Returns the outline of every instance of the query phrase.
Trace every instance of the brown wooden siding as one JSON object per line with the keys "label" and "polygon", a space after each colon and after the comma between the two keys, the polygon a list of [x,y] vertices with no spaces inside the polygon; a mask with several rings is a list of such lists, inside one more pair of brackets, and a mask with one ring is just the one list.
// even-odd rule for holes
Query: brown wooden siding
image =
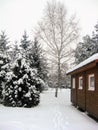
{"label": "brown wooden siding", "polygon": [[[93,116],[97,118],[98,118],[98,66],[94,67],[96,68],[91,69],[86,72],[86,81],[87,79],[86,86],[86,111]],[[91,91],[93,90],[88,90],[88,77],[90,74],[94,74],[95,80],[95,90]]]}
{"label": "brown wooden siding", "polygon": [[71,90],[71,101],[73,104],[73,105],[77,106],[77,87],[76,82],[77,84],[76,80],[76,76],[75,75],[71,77],[71,86],[73,86],[72,81],[73,78],[75,78],[75,88],[72,87]]}
{"label": "brown wooden siding", "polygon": [[[82,109],[85,110],[85,77],[84,73],[81,73],[77,75],[77,106]],[[79,89],[79,77],[83,77],[83,88],[81,89]]]}
{"label": "brown wooden siding", "polygon": [[[93,65],[89,65],[90,67],[91,68],[84,70],[86,71],[82,71],[81,74],[80,71],[77,70],[75,75],[75,72],[71,74],[72,79],[74,77],[76,81],[76,86],[74,90],[72,87],[71,92],[71,100],[74,105],[77,106],[82,109],[85,110],[91,115],[97,118],[98,120],[98,67],[97,63],[95,67],[93,63]],[[94,74],[95,82],[95,90],[89,90],[88,88],[89,86],[88,87],[89,83],[88,85],[89,80],[88,79],[89,75],[92,75],[90,74]],[[79,77],[83,76],[81,77],[83,77],[83,89],[79,89]],[[79,73],[77,73],[78,71]]]}

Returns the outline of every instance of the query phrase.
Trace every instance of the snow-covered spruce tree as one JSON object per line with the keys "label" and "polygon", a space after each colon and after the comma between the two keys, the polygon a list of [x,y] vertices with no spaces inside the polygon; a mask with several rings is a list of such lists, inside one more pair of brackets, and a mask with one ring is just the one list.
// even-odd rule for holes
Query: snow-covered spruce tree
{"label": "snow-covered spruce tree", "polygon": [[[34,42],[32,42],[29,40],[28,39],[27,33],[25,31],[24,34],[22,38],[20,48],[21,46],[21,53],[23,54],[23,58],[24,56],[27,62],[28,61],[30,63],[30,67],[33,68],[37,69],[37,72],[39,73],[37,73],[40,78],[45,81],[47,77],[46,61],[44,57],[43,56],[41,45],[39,44],[36,38],[35,38]],[[45,86],[42,84],[44,84],[43,80],[42,83],[39,87],[39,89],[37,85],[37,89],[41,90],[39,91],[41,92]]]}
{"label": "snow-covered spruce tree", "polygon": [[24,31],[24,33],[21,39],[21,44],[20,45],[21,49],[21,53],[23,56],[23,58],[24,56],[26,60],[30,60],[28,58],[28,54],[29,48],[31,41],[27,39],[29,38],[26,31]]}
{"label": "snow-covered spruce tree", "polygon": [[93,50],[95,50],[92,52],[97,53],[98,53],[98,21],[97,24],[95,26],[95,30],[93,31],[92,40],[94,48]]}
{"label": "snow-covered spruce tree", "polygon": [[87,35],[84,37],[83,38],[83,42],[80,42],[77,47],[75,51],[75,63],[78,64],[80,63],[91,56],[96,53],[98,53],[98,22],[95,27],[95,31],[93,31],[93,34],[91,38],[89,35]]}
{"label": "snow-covered spruce tree", "polygon": [[43,52],[41,46],[42,45],[38,42],[37,38],[34,39],[33,52],[33,64],[32,65],[36,68],[38,69],[38,73],[41,79],[42,78],[45,82],[45,80],[47,77],[47,63],[45,57],[43,56]]}
{"label": "snow-covered spruce tree", "polygon": [[2,103],[4,91],[5,83],[5,76],[7,72],[9,67],[8,62],[9,64],[9,59],[6,55],[2,54],[0,54],[0,100]]}
{"label": "snow-covered spruce tree", "polygon": [[12,48],[10,52],[11,62],[14,62],[18,56],[20,52],[20,47],[19,49],[18,42],[16,40],[15,42],[12,46]]}
{"label": "snow-covered spruce tree", "polygon": [[8,69],[9,65],[8,66],[9,60],[9,58],[7,54],[9,47],[8,43],[9,43],[7,36],[5,33],[6,32],[1,31],[0,38],[0,100],[2,103],[4,91],[5,84],[4,86],[5,82],[4,84],[5,80],[5,75]]}
{"label": "snow-covered spruce tree", "polygon": [[35,69],[33,69],[29,67],[29,63],[26,62],[25,58],[22,57],[22,56],[18,56],[20,57],[13,63],[12,67],[12,71],[7,73],[6,79],[7,81],[6,85],[5,90],[4,105],[9,106],[27,107],[30,107],[38,105],[40,100],[39,92],[36,90],[36,86],[40,85],[40,78],[37,77],[37,70]]}
{"label": "snow-covered spruce tree", "polygon": [[[22,55],[26,60],[26,61],[30,63],[30,67],[33,68],[37,69],[37,71],[38,73],[37,73],[39,77],[39,72],[38,70],[39,70],[37,65],[37,61],[33,58],[37,57],[34,55],[38,55],[36,50],[33,44],[30,40],[28,40],[29,37],[27,35],[26,31],[25,31],[22,37],[21,42],[21,46],[20,44],[21,49],[21,53]],[[39,90],[41,93],[42,89],[42,85],[36,85],[38,91]]]}
{"label": "snow-covered spruce tree", "polygon": [[31,48],[29,50],[29,56],[30,62],[30,66],[37,69],[38,71],[38,76],[44,81],[41,86],[40,87],[42,88],[39,88],[40,92],[43,91],[43,90],[45,86],[44,87],[45,83],[44,82],[46,82],[47,78],[47,63],[45,57],[43,56],[43,52],[41,46],[42,45],[38,42],[37,38],[35,38]]}
{"label": "snow-covered spruce tree", "polygon": [[91,40],[90,36],[86,35],[87,36],[83,37],[83,42],[78,43],[78,45],[75,51],[75,63],[78,64],[86,59],[93,54],[93,49],[92,38]]}
{"label": "snow-covered spruce tree", "polygon": [[4,53],[6,53],[9,48],[8,42],[9,43],[7,36],[4,31],[1,31],[0,38],[0,51]]}

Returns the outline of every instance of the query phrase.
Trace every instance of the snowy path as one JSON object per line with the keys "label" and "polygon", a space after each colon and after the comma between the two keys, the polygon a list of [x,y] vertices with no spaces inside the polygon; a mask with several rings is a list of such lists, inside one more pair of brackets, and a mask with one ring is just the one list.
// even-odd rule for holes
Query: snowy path
{"label": "snowy path", "polygon": [[71,105],[70,100],[70,91],[68,90],[64,90],[60,92],[59,93],[58,99],[54,97],[54,92],[52,91],[45,92],[42,94],[41,95],[41,102],[39,106],[34,108],[17,108],[5,107],[1,105],[0,106],[0,130],[98,130],[98,123],[86,115],[86,114],[79,111]]}

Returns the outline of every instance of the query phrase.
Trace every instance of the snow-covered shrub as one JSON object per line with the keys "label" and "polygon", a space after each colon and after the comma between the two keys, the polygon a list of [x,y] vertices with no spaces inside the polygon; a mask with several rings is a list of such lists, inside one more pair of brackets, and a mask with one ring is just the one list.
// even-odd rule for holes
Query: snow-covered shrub
{"label": "snow-covered shrub", "polygon": [[38,105],[39,101],[40,101],[40,97],[38,92],[36,88],[37,84],[38,86],[37,77],[38,79],[37,74],[37,70],[30,68],[28,63],[26,63],[26,61],[23,57],[19,56],[19,58],[13,63],[12,68],[11,66],[12,71],[7,73],[6,75],[6,79],[7,83],[6,82],[5,90],[4,105],[11,106],[26,107],[30,107]]}

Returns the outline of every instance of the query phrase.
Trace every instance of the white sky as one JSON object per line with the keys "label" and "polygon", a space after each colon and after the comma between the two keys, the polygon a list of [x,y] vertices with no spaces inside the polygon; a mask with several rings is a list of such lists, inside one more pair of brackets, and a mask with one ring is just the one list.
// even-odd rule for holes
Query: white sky
{"label": "white sky", "polygon": [[[0,30],[6,30],[6,32],[11,40],[13,40],[11,41],[20,40],[22,33],[23,35],[24,30],[27,30],[28,33],[31,37],[32,33],[32,29],[36,26],[38,21],[40,20],[43,15],[44,11],[43,13],[47,0],[0,0]],[[83,37],[85,34],[89,34],[94,30],[94,26],[97,22],[98,18],[98,0],[58,0],[64,3],[66,5],[68,12],[72,13],[76,13],[77,15],[77,17],[80,21],[80,25],[82,30],[81,30]]]}

